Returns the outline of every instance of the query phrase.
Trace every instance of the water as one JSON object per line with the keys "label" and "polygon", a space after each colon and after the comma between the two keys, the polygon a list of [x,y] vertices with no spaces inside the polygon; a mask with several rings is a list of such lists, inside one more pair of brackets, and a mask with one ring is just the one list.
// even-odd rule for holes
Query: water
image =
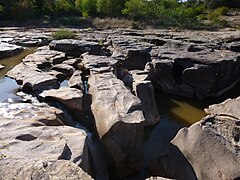
{"label": "water", "polygon": [[5,66],[4,69],[0,70],[0,102],[5,102],[9,100],[19,99],[17,98],[19,97],[15,95],[16,92],[19,87],[15,81],[15,80],[12,79],[4,76],[10,70],[16,65],[20,63],[24,57],[25,57],[29,54],[33,53],[35,50],[35,48],[28,48],[30,49],[25,49],[23,52],[18,55],[11,57],[3,59],[0,59],[0,64],[4,65]]}
{"label": "water", "polygon": [[220,97],[216,98],[208,98],[201,101],[201,100],[194,99],[183,97],[171,95],[164,93],[159,90],[155,90],[156,99],[160,115],[169,117],[186,126],[188,126],[195,123],[199,121],[204,117],[206,116],[206,113],[204,112],[204,108],[206,108],[210,105],[220,103],[224,101],[229,98],[235,98],[239,96],[240,96],[240,83],[239,83],[231,90]]}

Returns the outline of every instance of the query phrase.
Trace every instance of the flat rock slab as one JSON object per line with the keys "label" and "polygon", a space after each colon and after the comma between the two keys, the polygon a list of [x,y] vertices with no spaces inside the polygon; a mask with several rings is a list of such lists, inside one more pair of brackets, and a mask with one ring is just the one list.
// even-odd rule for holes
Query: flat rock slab
{"label": "flat rock slab", "polygon": [[49,101],[53,100],[58,101],[65,105],[67,108],[68,109],[74,109],[80,111],[82,111],[82,95],[83,97],[82,91],[79,90],[74,88],[65,87],[61,87],[58,89],[47,90],[40,94],[40,97],[44,99],[45,101]]}
{"label": "flat rock slab", "polygon": [[53,50],[51,50],[46,46],[38,48],[36,52],[27,56],[23,60],[24,63],[28,63],[37,64],[44,67],[44,64],[57,64],[62,63],[65,59],[66,61],[66,57],[65,53]]}
{"label": "flat rock slab", "polygon": [[0,59],[13,56],[22,52],[23,51],[23,47],[11,44],[5,43],[0,42]]}
{"label": "flat rock slab", "polygon": [[73,74],[75,70],[76,69],[72,66],[67,64],[58,64],[54,65],[51,69],[52,70],[58,71],[63,73],[63,75],[64,73],[66,77],[71,77]]}
{"label": "flat rock slab", "polygon": [[68,55],[75,56],[79,56],[84,53],[87,52],[88,52],[91,54],[99,54],[101,49],[101,47],[98,43],[89,41],[81,40],[68,39],[64,39],[62,40],[53,40],[49,45],[50,49],[64,52]]}
{"label": "flat rock slab", "polygon": [[92,180],[91,176],[89,175],[85,172],[79,167],[75,164],[66,160],[46,161],[27,161],[29,160],[21,161],[8,161],[2,160],[0,163],[1,166],[0,171],[0,178],[3,179],[14,179],[18,180],[27,179],[31,179],[35,180],[42,179],[75,179],[88,180]]}
{"label": "flat rock slab", "polygon": [[37,126],[41,126],[45,125],[52,126],[63,125],[63,112],[59,109],[45,105],[41,105],[37,106],[29,103],[16,103],[12,104],[6,103],[0,103],[0,116],[3,118],[15,119],[21,121],[23,121],[32,125]]}
{"label": "flat rock slab", "polygon": [[[1,144],[0,142],[1,149],[0,153],[4,155],[4,161],[9,161],[13,162],[20,161],[24,162],[25,160],[33,162],[34,161],[55,161],[60,159],[64,159],[72,161],[79,164],[81,161],[82,154],[87,134],[84,130],[67,126],[43,126],[38,124],[32,123],[28,123],[35,120],[30,118],[34,113],[27,111],[20,111],[17,115],[21,117],[21,119],[13,117],[11,117],[12,113],[17,112],[17,110],[13,111],[5,112],[5,116],[8,118],[0,117],[0,134]],[[56,112],[47,112],[45,109],[45,120],[47,121],[52,116],[53,118]],[[34,107],[36,112],[41,113],[36,107]],[[44,120],[44,116],[42,114],[42,121]],[[1,166],[0,170],[1,169],[5,166]],[[78,142],[77,144],[74,142]]]}
{"label": "flat rock slab", "polygon": [[108,73],[93,73],[91,74],[88,82],[90,86],[89,92],[92,96],[92,103],[91,108],[95,119],[96,129],[99,136],[101,140],[106,147],[110,155],[114,165],[113,170],[117,176],[122,177],[141,168],[143,161],[143,147],[142,140],[144,124],[145,119],[144,118],[142,110],[141,102],[136,96],[132,95],[130,91],[125,87],[122,81],[116,78],[117,77],[110,72]]}

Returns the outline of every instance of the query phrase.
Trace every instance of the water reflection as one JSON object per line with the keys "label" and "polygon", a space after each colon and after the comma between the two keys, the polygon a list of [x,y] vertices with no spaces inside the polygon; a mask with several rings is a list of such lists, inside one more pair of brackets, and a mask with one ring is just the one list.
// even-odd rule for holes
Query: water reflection
{"label": "water reflection", "polygon": [[16,92],[19,87],[19,85],[17,85],[16,81],[10,78],[6,77],[5,76],[6,73],[13,68],[13,67],[21,62],[23,58],[29,54],[33,53],[35,50],[35,48],[28,48],[30,49],[25,49],[23,52],[18,55],[0,60],[0,64],[1,64],[5,66],[4,69],[0,70],[0,102],[5,102],[9,99],[13,100],[18,99],[18,96],[16,96]]}
{"label": "water reflection", "polygon": [[206,115],[204,111],[204,108],[206,108],[210,105],[223,102],[224,101],[229,98],[235,98],[239,96],[240,96],[240,84],[237,84],[232,90],[224,94],[220,97],[216,98],[208,98],[201,101],[200,100],[183,97],[171,95],[164,93],[160,90],[155,90],[156,100],[157,102],[160,115],[168,116],[177,121],[180,122],[185,125],[188,126],[202,119]]}

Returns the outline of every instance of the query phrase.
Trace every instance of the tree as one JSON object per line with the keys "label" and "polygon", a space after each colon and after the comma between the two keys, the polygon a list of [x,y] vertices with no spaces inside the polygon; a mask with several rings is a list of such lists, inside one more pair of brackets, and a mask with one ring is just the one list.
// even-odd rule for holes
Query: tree
{"label": "tree", "polygon": [[97,0],[97,10],[100,15],[112,17],[118,17],[122,15],[122,9],[124,9],[125,1],[126,0]]}

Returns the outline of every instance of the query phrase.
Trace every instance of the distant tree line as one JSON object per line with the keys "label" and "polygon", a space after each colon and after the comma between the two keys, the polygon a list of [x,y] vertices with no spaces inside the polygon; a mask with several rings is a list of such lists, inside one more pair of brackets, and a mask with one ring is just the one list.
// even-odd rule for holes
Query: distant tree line
{"label": "distant tree line", "polygon": [[161,23],[167,25],[177,23],[181,24],[184,23],[194,23],[196,20],[196,16],[202,13],[207,9],[214,9],[219,7],[224,6],[232,8],[240,8],[240,0],[188,0],[187,2],[180,0],[0,0],[0,20],[22,20],[42,17],[46,15],[55,16],[68,16],[98,17],[125,17],[134,19],[149,20],[157,19]]}

